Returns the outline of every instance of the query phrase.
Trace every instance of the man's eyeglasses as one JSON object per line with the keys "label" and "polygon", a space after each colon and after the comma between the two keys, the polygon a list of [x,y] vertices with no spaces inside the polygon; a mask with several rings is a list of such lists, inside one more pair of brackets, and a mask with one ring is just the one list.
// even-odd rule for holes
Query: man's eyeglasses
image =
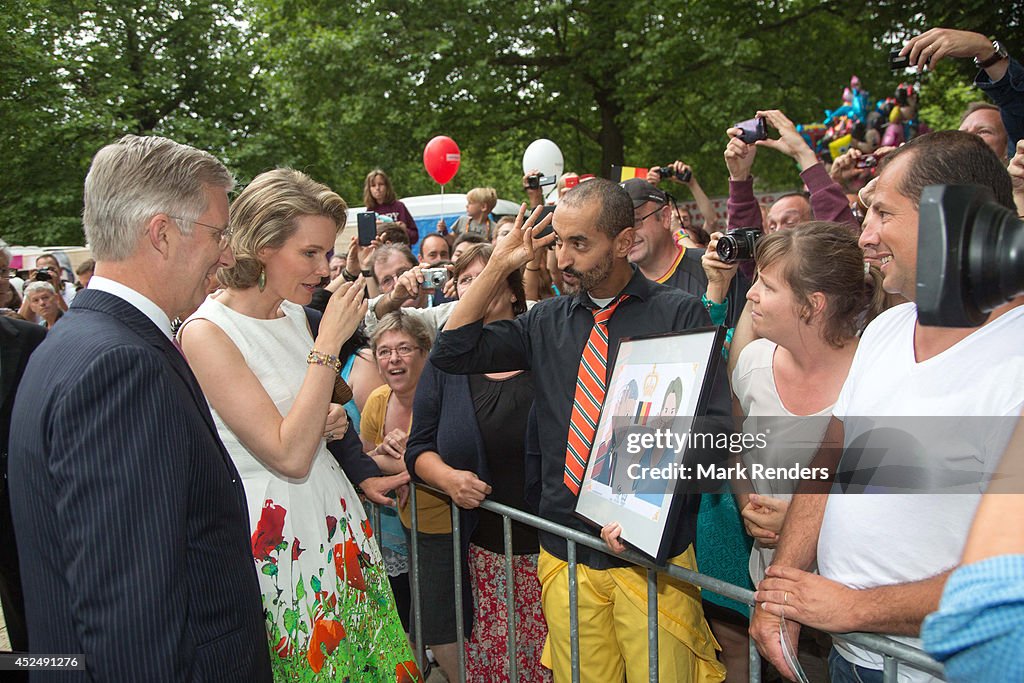
{"label": "man's eyeglasses", "polygon": [[13,268],[6,267],[4,268],[0,268],[0,278],[9,279],[17,276],[17,270]]}
{"label": "man's eyeglasses", "polygon": [[648,218],[658,213],[662,210],[663,206],[659,206],[649,213],[641,217],[635,217],[634,222],[634,227],[638,226],[644,222]]}
{"label": "man's eyeglasses", "polygon": [[383,361],[389,360],[393,354],[397,354],[400,358],[407,358],[420,349],[410,346],[404,345],[393,349],[386,347],[378,348],[375,353],[377,359]]}
{"label": "man's eyeglasses", "polygon": [[390,275],[383,278],[378,284],[383,292],[390,292],[396,283],[398,278],[412,268],[410,267],[401,270],[392,276]]}
{"label": "man's eyeglasses", "polygon": [[194,224],[199,225],[212,231],[215,237],[218,241],[219,247],[222,250],[228,246],[234,230],[229,226],[221,228],[194,220],[189,221],[188,219],[167,215],[175,221],[190,222]]}

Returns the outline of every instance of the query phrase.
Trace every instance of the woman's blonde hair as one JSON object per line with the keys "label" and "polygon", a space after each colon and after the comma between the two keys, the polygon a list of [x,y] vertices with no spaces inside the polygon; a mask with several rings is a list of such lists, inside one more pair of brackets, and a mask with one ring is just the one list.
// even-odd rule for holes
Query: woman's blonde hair
{"label": "woman's blonde hair", "polygon": [[233,232],[231,244],[236,264],[219,270],[218,278],[225,287],[236,289],[246,289],[256,285],[264,266],[258,257],[260,250],[280,248],[297,230],[297,218],[304,216],[322,216],[334,222],[338,231],[344,227],[347,216],[347,206],[343,199],[328,187],[293,169],[282,168],[266,172],[258,176],[240,193],[231,206],[229,224]]}

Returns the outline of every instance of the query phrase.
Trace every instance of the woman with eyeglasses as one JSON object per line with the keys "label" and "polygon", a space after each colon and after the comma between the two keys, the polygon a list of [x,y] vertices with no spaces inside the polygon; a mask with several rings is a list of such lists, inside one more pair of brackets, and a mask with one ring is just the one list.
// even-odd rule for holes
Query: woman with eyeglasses
{"label": "woman with eyeglasses", "polygon": [[261,588],[275,681],[374,681],[419,680],[419,673],[399,621],[376,539],[354,487],[327,448],[327,442],[343,437],[348,426],[343,407],[332,401],[341,364],[335,355],[359,324],[366,310],[361,280],[343,286],[330,298],[314,340],[303,307],[328,271],[327,255],[346,219],[346,204],[336,193],[297,170],[279,169],[257,176],[233,202],[229,230],[212,233],[210,240],[230,234],[235,263],[217,274],[225,289],[211,295],[178,331],[183,350],[211,406],[218,432],[244,484],[252,533],[252,551]]}
{"label": "woman with eyeglasses", "polygon": [[[413,417],[413,402],[419,380],[426,363],[431,344],[430,336],[421,322],[400,309],[381,318],[371,337],[371,350],[385,384],[371,392],[361,414],[361,435],[364,450],[388,474],[405,472],[405,448]],[[444,566],[451,567],[451,525],[448,501],[425,490],[418,490],[416,498],[418,551],[421,565],[429,574],[420,574],[420,586],[437,581],[435,570],[451,585],[450,574],[444,574]],[[397,520],[390,509],[382,509],[381,535],[390,578],[400,616],[407,631],[411,630],[411,593],[409,581],[409,543],[411,536],[411,501],[407,499],[400,502]],[[447,641],[435,641],[430,636],[441,628],[436,620],[443,606],[423,604],[422,627],[426,647],[442,645]],[[441,660],[444,656],[443,649],[433,651]]]}
{"label": "woman with eyeglasses", "polygon": [[[525,435],[528,415],[533,404],[534,388],[532,373],[519,371],[465,376],[447,374],[428,364],[417,391],[413,427],[405,453],[411,476],[446,492],[460,508],[463,586],[470,586],[473,594],[463,600],[467,610],[473,610],[472,628],[466,630],[467,681],[507,681],[510,656],[507,647],[507,607],[514,608],[516,620],[516,659],[520,681],[551,681],[551,673],[539,663],[548,629],[541,610],[541,586],[536,574],[539,545],[536,529],[512,522],[513,605],[506,604],[504,535],[502,517],[478,508],[484,498],[519,509],[526,509]],[[511,319],[528,308],[520,271],[514,271],[495,294],[482,322]],[[493,253],[491,244],[474,244],[456,261],[453,273],[457,296],[465,296]],[[452,576],[444,585],[420,587],[424,591],[452,593]],[[458,672],[445,670],[451,680]]]}

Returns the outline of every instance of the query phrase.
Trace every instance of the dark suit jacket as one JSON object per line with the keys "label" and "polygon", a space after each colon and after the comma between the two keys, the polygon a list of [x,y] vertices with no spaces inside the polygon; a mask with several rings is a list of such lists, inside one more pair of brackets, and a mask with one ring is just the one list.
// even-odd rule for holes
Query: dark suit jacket
{"label": "dark suit jacket", "polygon": [[[7,462],[8,442],[15,392],[26,367],[29,356],[45,337],[45,328],[35,324],[0,316],[0,598],[12,648],[16,651],[28,651],[28,645],[18,557],[9,503],[7,481]],[[11,680],[27,680],[27,672],[20,675],[11,672]]]}
{"label": "dark suit jacket", "polygon": [[[240,478],[218,437],[206,402],[182,355],[150,320],[121,298],[86,289],[30,359],[14,409],[10,449],[11,498],[25,590],[30,642],[33,652],[83,654],[93,681],[270,681],[269,650],[251,549],[245,500]],[[45,672],[33,680],[82,680],[80,672]]]}

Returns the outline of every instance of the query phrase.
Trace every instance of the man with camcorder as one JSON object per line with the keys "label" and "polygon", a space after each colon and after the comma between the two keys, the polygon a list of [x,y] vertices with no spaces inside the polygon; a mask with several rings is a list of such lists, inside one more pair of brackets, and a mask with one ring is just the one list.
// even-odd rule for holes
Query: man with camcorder
{"label": "man with camcorder", "polygon": [[[880,435],[879,416],[898,416],[933,473],[954,470],[954,458],[969,452],[986,471],[1001,454],[1009,435],[972,433],[964,427],[972,417],[1005,417],[1011,429],[1024,404],[1024,352],[1018,343],[1024,334],[1024,296],[995,307],[979,328],[937,328],[922,323],[915,303],[921,190],[930,185],[978,185],[991,188],[999,205],[1013,209],[1010,178],[997,157],[979,137],[955,130],[919,136],[884,159],[860,240],[866,256],[880,262],[886,292],[902,294],[909,302],[889,309],[873,320],[864,332],[814,466],[844,467],[857,455],[856,444]],[[800,624],[832,632],[868,631],[888,634],[916,646],[923,617],[936,609],[949,570],[957,564],[983,484],[968,493],[884,493],[843,494],[839,483],[826,493],[800,488],[791,503],[772,565],[759,585],[750,631],[762,653],[786,676],[796,680],[784,655],[779,616],[784,618],[789,643],[796,644]],[[832,682],[881,681],[882,657],[849,643],[836,641],[829,659]],[[953,416],[945,430],[928,421],[930,431],[913,429],[918,416]],[[915,683],[937,679],[904,667],[900,675]],[[816,562],[819,574],[809,572]]]}

